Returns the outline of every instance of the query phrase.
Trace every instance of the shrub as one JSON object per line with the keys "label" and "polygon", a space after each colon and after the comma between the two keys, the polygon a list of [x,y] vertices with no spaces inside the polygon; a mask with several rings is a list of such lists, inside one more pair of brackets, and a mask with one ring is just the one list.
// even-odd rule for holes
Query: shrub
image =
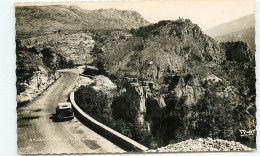
{"label": "shrub", "polygon": [[107,107],[107,103],[108,99],[106,95],[101,91],[97,91],[92,88],[88,86],[81,86],[75,93],[75,98],[76,102],[82,110],[90,115],[96,119],[96,120],[101,121],[102,117],[102,115],[107,114],[107,110],[106,112]]}
{"label": "shrub", "polygon": [[74,68],[75,66],[75,65],[72,60],[69,60],[67,64],[67,67],[70,68]]}
{"label": "shrub", "polygon": [[100,74],[99,70],[86,67],[84,70],[83,74],[88,75],[94,76],[99,75],[100,75]]}
{"label": "shrub", "polygon": [[96,65],[98,69],[94,69],[86,67],[84,70],[83,74],[88,75],[96,76],[97,75],[101,75],[108,76],[108,75],[104,68],[104,64],[100,61],[99,60],[96,64]]}
{"label": "shrub", "polygon": [[195,125],[193,128],[193,132],[196,136],[203,137],[207,137],[209,136],[213,138],[220,138],[229,140],[230,139],[234,139],[233,125],[234,123],[233,116],[233,112],[232,108],[227,100],[223,98],[220,98],[213,93],[209,92],[211,91],[206,91],[205,95],[204,96],[197,104],[192,107],[192,111],[194,112],[193,124]]}

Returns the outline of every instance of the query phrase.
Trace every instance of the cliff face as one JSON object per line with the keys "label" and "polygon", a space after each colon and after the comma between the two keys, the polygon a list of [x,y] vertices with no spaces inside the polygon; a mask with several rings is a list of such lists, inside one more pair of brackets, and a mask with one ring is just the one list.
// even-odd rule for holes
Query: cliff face
{"label": "cliff face", "polygon": [[245,68],[235,63],[229,62],[222,66],[218,65],[201,65],[201,67],[206,72],[202,74],[196,72],[197,69],[190,73],[181,75],[173,75],[165,77],[164,84],[160,84],[144,81],[139,81],[135,78],[126,78],[129,80],[124,85],[125,91],[119,97],[115,98],[111,107],[116,117],[128,121],[129,119],[136,120],[143,125],[147,127],[147,133],[152,135],[156,141],[156,147],[166,145],[170,142],[178,142],[189,138],[204,137],[210,136],[214,138],[225,138],[228,140],[235,140],[252,147],[256,146],[251,142],[254,142],[255,136],[251,136],[246,138],[240,136],[240,129],[255,129],[255,104],[254,71],[251,66]]}
{"label": "cliff face", "polygon": [[255,58],[251,50],[250,49],[248,44],[240,41],[236,42],[225,42],[220,44],[224,47],[226,55],[228,61],[232,61],[243,62],[243,63],[248,62],[254,62],[254,58]]}
{"label": "cliff face", "polygon": [[126,78],[124,82],[125,92],[124,94],[123,92],[123,98],[127,101],[126,108],[128,108],[126,114],[128,114],[127,118],[137,119],[139,122],[144,124],[146,116],[146,115],[150,115],[154,114],[156,116],[160,110],[160,109],[165,107],[166,106],[164,102],[163,97],[159,94],[157,94],[158,92],[156,87],[156,90],[153,82],[142,81],[138,81],[137,79]]}
{"label": "cliff face", "polygon": [[19,85],[19,89],[22,89],[18,94],[16,99],[18,104],[19,103],[29,101],[34,99],[35,98],[49,87],[55,80],[59,78],[59,74],[57,73],[51,73],[47,70],[41,66],[39,66],[39,70],[33,74],[31,78],[29,80],[16,83],[18,87]]}
{"label": "cliff face", "polygon": [[166,74],[181,73],[190,70],[190,62],[193,61],[204,62],[211,61],[218,64],[225,60],[225,54],[218,43],[211,38],[205,35],[197,25],[193,24],[188,20],[181,19],[176,21],[163,21],[146,27],[142,27],[137,30],[132,30],[132,33],[122,32],[114,32],[102,38],[104,42],[100,43],[100,47],[104,52],[103,56],[105,67],[109,73],[122,77],[127,76],[152,80],[162,82],[163,78]]}
{"label": "cliff face", "polygon": [[93,57],[90,54],[90,53],[94,46],[95,42],[89,34],[82,33],[78,34],[69,34],[65,32],[58,32],[50,35],[35,37],[27,39],[22,39],[20,40],[21,44],[21,46],[28,48],[34,48],[37,52],[41,52],[42,50],[47,48],[52,50],[53,51],[57,54],[62,55],[67,61],[72,60],[74,63],[79,64],[91,63],[93,61]]}
{"label": "cliff face", "polygon": [[[239,141],[252,147],[255,137],[244,138],[239,135],[239,129],[255,129],[255,91],[254,58],[252,53],[247,44],[242,42],[229,42],[220,44],[204,34],[199,28],[188,20],[180,20],[163,22],[134,30],[130,33],[119,31],[111,33],[103,37],[103,43],[96,42],[103,52],[101,57],[106,70],[120,79],[127,76],[128,83],[124,84],[125,92],[121,94],[120,100],[115,100],[112,106],[119,108],[123,111],[115,116],[121,118],[130,118],[135,119],[147,127],[147,132],[153,135],[156,139],[158,146],[166,145],[171,141],[176,142],[195,137],[205,137],[210,136],[214,138],[220,138]],[[153,82],[145,85],[149,81]],[[158,86],[154,88],[150,86]]]}
{"label": "cliff face", "polygon": [[16,65],[16,70],[17,80],[16,84],[17,88],[17,102],[19,108],[19,103],[28,101],[33,99],[42,92],[51,84],[58,78],[58,74],[56,72],[57,69],[64,68],[67,66],[67,62],[64,57],[48,48],[43,49],[38,51],[33,47],[28,47],[24,45],[19,41],[17,41],[16,50],[17,58]]}

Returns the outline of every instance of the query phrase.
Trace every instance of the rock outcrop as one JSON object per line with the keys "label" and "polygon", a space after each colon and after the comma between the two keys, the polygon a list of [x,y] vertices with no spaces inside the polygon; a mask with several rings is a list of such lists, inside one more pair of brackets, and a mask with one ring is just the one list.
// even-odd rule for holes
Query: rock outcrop
{"label": "rock outcrop", "polygon": [[95,42],[89,34],[82,33],[78,34],[66,34],[63,32],[55,34],[54,34],[36,37],[31,38],[27,39],[21,39],[20,42],[21,46],[22,46],[28,49],[30,48],[34,48],[36,52],[40,53],[42,50],[47,49],[51,49],[54,53],[62,55],[67,61],[72,60],[74,63],[79,64],[91,63],[93,60],[93,58],[91,54],[90,55],[91,51],[94,47]]}
{"label": "rock outcrop", "polygon": [[229,61],[246,62],[253,62],[255,57],[254,58],[254,54],[251,51],[247,43],[246,43],[239,41],[237,42],[227,42],[221,43],[225,50],[227,59]]}
{"label": "rock outcrop", "polygon": [[175,21],[164,21],[134,30],[129,33],[121,31],[117,33],[110,33],[102,37],[102,42],[96,42],[104,52],[103,57],[105,67],[110,74],[116,75],[121,78],[125,76],[134,77],[161,82],[163,81],[163,77],[169,74],[186,72],[190,70],[189,65],[192,61],[203,62],[213,62],[220,65],[226,58],[225,53],[218,42],[204,34],[200,28],[189,20],[180,19]]}
{"label": "rock outcrop", "polygon": [[18,104],[19,103],[30,101],[34,99],[35,98],[49,87],[55,80],[59,78],[59,74],[57,73],[53,74],[44,68],[40,66],[39,67],[39,71],[35,72],[31,78],[25,81],[21,82],[17,82],[17,85],[23,88],[23,91],[18,94],[16,99]]}
{"label": "rock outcrop", "polygon": [[134,78],[127,78],[125,77],[123,81],[123,92],[120,93],[118,97],[115,97],[111,107],[115,116],[118,118],[126,119],[130,119],[130,121],[137,121],[142,124],[147,126],[147,133],[153,133],[151,132],[152,126],[151,128],[152,124],[158,124],[152,121],[159,117],[160,117],[161,111],[162,109],[166,107],[166,105],[164,101],[164,95],[158,92],[159,88],[158,88],[157,84],[154,83],[150,81],[139,81],[138,79]]}
{"label": "rock outcrop", "polygon": [[74,90],[76,90],[81,86],[89,86],[89,85],[94,89],[98,91],[101,91],[105,93],[106,95],[111,96],[112,93],[116,88],[117,87],[115,83],[114,83],[107,77],[103,75],[91,76],[87,75],[89,76],[80,76],[76,85],[76,86]]}
{"label": "rock outcrop", "polygon": [[[121,114],[122,118],[128,117],[136,119],[144,125],[148,127],[147,133],[152,134],[156,141],[158,146],[167,145],[171,140],[176,142],[188,139],[192,136],[205,137],[201,135],[211,136],[215,138],[228,138],[249,145],[248,142],[253,142],[254,138],[241,138],[238,134],[238,129],[255,129],[255,120],[254,115],[249,113],[254,110],[255,106],[254,102],[255,96],[254,58],[246,43],[241,42],[229,43],[222,43],[220,44],[210,37],[204,34],[198,26],[190,21],[184,19],[180,19],[175,21],[164,21],[135,30],[131,30],[131,33],[120,31],[103,36],[103,43],[97,42],[97,44],[104,52],[102,56],[104,66],[108,73],[117,76],[119,79],[127,76],[129,82],[125,87],[125,94],[122,95],[120,102],[111,105],[120,108],[115,110],[123,110]],[[149,85],[148,90],[142,81],[153,81],[150,86],[157,84],[161,87],[157,89],[151,89]],[[198,128],[207,130],[202,133],[197,131]],[[208,114],[207,111],[219,112],[217,113]],[[216,120],[223,122],[212,122]],[[252,110],[247,112],[248,108]],[[201,121],[196,123],[197,120]]]}
{"label": "rock outcrop", "polygon": [[33,99],[41,93],[59,77],[56,71],[58,69],[67,67],[67,62],[65,58],[60,54],[55,52],[48,48],[44,48],[38,51],[34,46],[30,47],[26,46],[22,42],[17,40],[16,50],[17,58],[16,70],[17,80],[16,84],[17,88],[17,103],[29,101]]}

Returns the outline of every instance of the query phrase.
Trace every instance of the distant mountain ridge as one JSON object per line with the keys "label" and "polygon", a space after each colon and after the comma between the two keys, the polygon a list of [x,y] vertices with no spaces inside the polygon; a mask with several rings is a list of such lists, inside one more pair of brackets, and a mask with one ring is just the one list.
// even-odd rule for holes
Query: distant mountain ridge
{"label": "distant mountain ridge", "polygon": [[255,21],[254,14],[250,14],[250,15],[245,16],[235,20],[225,23],[221,24],[209,29],[205,30],[204,32],[208,35],[212,37],[221,36],[226,35],[231,33],[240,31],[246,29],[251,28],[255,26]]}
{"label": "distant mountain ridge", "polygon": [[123,10],[109,9],[90,10],[86,10],[82,9],[77,6],[50,5],[52,6],[30,6],[16,7],[16,13],[15,11],[16,21],[16,32],[17,38],[26,38],[33,37],[41,35],[51,34],[60,30],[66,31],[70,33],[74,32],[90,30],[107,29],[107,30],[120,29],[125,29],[136,28],[150,24],[140,14],[134,11]]}
{"label": "distant mountain ridge", "polygon": [[255,50],[255,21],[254,14],[250,14],[250,15],[245,16],[236,20],[232,21],[216,26],[205,31],[206,34],[212,37],[216,40],[220,42],[233,41],[231,42],[240,41],[247,42],[254,56]]}
{"label": "distant mountain ridge", "polygon": [[223,36],[218,36],[214,38],[216,40],[220,42],[232,41],[233,42],[238,41],[242,41],[246,43],[248,43],[248,44],[250,48],[254,55],[255,51],[255,29],[254,27],[252,28],[244,29],[240,31],[231,33]]}

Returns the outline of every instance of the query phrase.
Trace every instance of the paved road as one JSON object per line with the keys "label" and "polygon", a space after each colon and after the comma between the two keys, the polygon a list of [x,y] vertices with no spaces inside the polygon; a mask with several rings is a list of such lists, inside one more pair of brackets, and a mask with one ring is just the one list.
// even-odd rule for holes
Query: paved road
{"label": "paved road", "polygon": [[124,152],[124,151],[109,141],[94,132],[82,124],[75,117],[73,120],[64,122],[53,122],[51,118],[52,114],[54,114],[57,103],[66,101],[69,94],[72,90],[75,85],[78,78],[78,74],[70,71],[61,72],[61,77],[46,91],[34,101],[30,103],[26,106],[21,108],[17,111],[18,118],[17,122],[18,128],[18,152],[22,154],[29,154],[40,153],[44,154],[49,153],[55,153],[59,154],[64,153],[95,153],[118,152]]}

